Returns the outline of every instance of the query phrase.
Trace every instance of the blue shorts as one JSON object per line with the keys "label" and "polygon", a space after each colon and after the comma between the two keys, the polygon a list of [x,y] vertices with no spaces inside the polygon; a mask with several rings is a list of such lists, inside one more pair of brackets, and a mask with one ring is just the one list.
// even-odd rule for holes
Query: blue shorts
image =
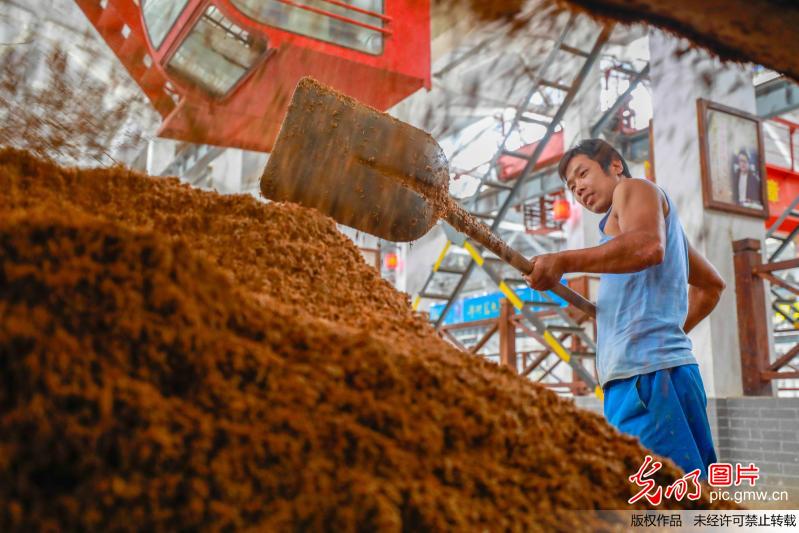
{"label": "blue shorts", "polygon": [[707,401],[702,381],[697,364],[688,364],[608,382],[604,390],[604,414],[608,421],[620,431],[639,438],[642,445],[656,453],[671,459],[687,473],[699,467],[702,479],[707,479],[707,467],[717,461],[706,411]]}

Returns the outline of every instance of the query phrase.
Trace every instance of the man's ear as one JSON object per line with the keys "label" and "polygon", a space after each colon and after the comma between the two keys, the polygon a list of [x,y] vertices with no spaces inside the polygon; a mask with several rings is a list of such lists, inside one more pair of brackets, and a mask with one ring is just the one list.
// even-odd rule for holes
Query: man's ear
{"label": "man's ear", "polygon": [[621,177],[623,170],[623,166],[622,162],[618,159],[613,159],[610,166],[611,173],[610,171],[611,176],[617,177]]}

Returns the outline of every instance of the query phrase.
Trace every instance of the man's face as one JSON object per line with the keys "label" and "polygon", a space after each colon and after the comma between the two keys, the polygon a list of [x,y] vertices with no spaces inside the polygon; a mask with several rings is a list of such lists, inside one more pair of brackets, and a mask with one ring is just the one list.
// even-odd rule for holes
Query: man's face
{"label": "man's face", "polygon": [[738,162],[739,170],[742,172],[747,172],[749,168],[749,162],[748,157],[744,154],[739,154],[738,157]]}
{"label": "man's face", "polygon": [[597,213],[607,212],[611,205],[614,188],[619,180],[615,177],[621,170],[621,163],[615,159],[609,168],[610,174],[606,173],[597,162],[582,153],[572,158],[566,168],[566,185],[580,204],[590,211]]}

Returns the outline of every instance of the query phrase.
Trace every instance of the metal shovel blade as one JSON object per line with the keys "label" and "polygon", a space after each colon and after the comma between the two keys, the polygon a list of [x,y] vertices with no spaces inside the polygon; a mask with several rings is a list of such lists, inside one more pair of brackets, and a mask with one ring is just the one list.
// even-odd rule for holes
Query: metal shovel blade
{"label": "metal shovel blade", "polygon": [[448,183],[448,165],[442,150],[429,134],[376,110],[306,77],[299,81],[261,181],[261,193],[271,200],[293,202],[319,210],[340,223],[394,242],[411,241],[424,235],[436,222],[435,210],[422,196],[402,184],[417,180],[432,188],[446,188]]}

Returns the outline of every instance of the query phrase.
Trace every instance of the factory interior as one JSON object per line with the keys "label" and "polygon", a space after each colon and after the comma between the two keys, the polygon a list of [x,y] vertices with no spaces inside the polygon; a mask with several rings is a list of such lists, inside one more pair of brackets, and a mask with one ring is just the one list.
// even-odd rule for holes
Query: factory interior
{"label": "factory interior", "polygon": [[[504,0],[0,0],[0,531],[634,531],[639,529],[795,531],[799,505],[799,123],[799,5],[781,0]],[[586,139],[613,148],[607,161],[586,151]],[[659,258],[642,263],[653,239]]]}

